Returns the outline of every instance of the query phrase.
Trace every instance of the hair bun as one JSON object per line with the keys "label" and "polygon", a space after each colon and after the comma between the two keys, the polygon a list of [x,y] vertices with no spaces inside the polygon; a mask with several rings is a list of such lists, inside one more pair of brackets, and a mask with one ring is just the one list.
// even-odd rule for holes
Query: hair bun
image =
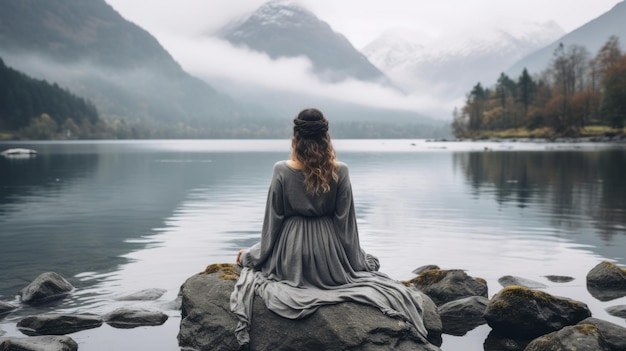
{"label": "hair bun", "polygon": [[297,118],[294,118],[294,133],[301,137],[306,138],[312,138],[317,136],[324,135],[328,130],[328,121],[323,117],[319,120],[305,120]]}

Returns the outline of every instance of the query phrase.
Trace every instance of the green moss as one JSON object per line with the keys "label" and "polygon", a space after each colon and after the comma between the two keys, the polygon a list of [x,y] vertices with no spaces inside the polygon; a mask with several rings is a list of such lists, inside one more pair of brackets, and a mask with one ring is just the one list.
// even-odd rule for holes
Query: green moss
{"label": "green moss", "polygon": [[595,325],[591,324],[578,324],[574,326],[580,333],[585,334],[598,334],[599,332],[598,328]]}
{"label": "green moss", "polygon": [[620,270],[625,273],[626,273],[626,269],[622,268],[615,264],[611,262],[607,261],[603,261],[602,263],[610,268]]}
{"label": "green moss", "polygon": [[418,276],[414,278],[409,281],[411,284],[415,284],[423,286],[426,286],[434,284],[442,280],[446,275],[448,271],[444,270],[436,269],[432,269],[434,270],[429,270],[422,273]]}
{"label": "green moss", "polygon": [[225,264],[212,264],[206,267],[204,271],[198,274],[205,275],[221,272],[221,273],[218,277],[222,279],[229,280],[237,280],[239,277],[239,272],[235,271],[235,266],[232,264]]}

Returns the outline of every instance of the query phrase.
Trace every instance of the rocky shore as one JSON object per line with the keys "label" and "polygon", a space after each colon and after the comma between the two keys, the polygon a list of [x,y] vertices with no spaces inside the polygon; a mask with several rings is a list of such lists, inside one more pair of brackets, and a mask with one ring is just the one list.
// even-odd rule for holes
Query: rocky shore
{"label": "rocky shore", "polygon": [[[578,350],[611,351],[626,350],[626,327],[596,318],[584,302],[552,295],[541,290],[545,285],[522,277],[504,276],[498,282],[504,287],[490,298],[485,279],[468,276],[465,271],[459,269],[443,270],[436,266],[424,266],[415,270],[413,279],[403,282],[406,286],[420,292],[424,301],[424,323],[428,331],[428,343],[423,342],[405,322],[384,315],[377,308],[353,303],[344,303],[323,307],[311,316],[300,320],[287,320],[268,311],[259,297],[254,300],[249,350],[439,350],[443,334],[461,336],[481,325],[489,325],[490,332],[484,343],[484,351],[509,351]],[[232,264],[212,264],[200,273],[189,277],[180,288],[181,318],[178,342],[182,350],[240,350],[233,331],[238,321],[229,309],[229,296],[241,270]],[[67,334],[99,327],[105,323],[116,328],[132,328],[140,326],[158,326],[165,322],[167,315],[160,311],[131,308],[119,308],[104,315],[86,314],[59,314],[51,312],[21,318],[16,326],[26,337],[0,338],[0,350],[40,351],[77,350],[79,345]],[[609,301],[626,296],[626,270],[608,262],[602,262],[588,272],[586,282],[589,293],[600,301]],[[55,273],[49,272],[41,275],[20,292],[20,303],[31,305],[45,304],[72,294],[74,288],[66,279]],[[157,299],[164,293],[158,289],[147,289],[121,298],[129,301]],[[619,318],[626,318],[626,304],[607,307],[607,312]],[[0,319],[10,314],[18,307],[0,300]],[[552,282],[567,282],[572,278],[560,276],[547,276]]]}

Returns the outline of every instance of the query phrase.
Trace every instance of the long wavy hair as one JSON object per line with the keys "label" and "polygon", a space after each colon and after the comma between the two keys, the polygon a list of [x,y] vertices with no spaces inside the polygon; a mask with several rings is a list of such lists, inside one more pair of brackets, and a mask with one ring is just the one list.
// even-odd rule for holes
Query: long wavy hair
{"label": "long wavy hair", "polygon": [[301,111],[293,121],[292,152],[291,158],[299,162],[303,167],[304,181],[307,193],[312,195],[316,195],[330,191],[332,182],[338,180],[337,169],[336,156],[328,130],[328,122],[321,112],[317,109],[309,108]]}

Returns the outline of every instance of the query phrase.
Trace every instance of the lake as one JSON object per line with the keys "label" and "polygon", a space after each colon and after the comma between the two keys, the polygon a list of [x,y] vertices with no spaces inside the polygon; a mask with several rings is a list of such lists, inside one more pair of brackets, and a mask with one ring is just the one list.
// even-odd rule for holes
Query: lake
{"label": "lake", "polygon": [[[257,242],[273,163],[288,158],[290,140],[158,140],[136,141],[0,142],[0,151],[14,146],[38,150],[38,156],[26,159],[0,158],[0,300],[17,304],[16,293],[41,273],[52,270],[68,278],[77,291],[54,307],[38,308],[23,306],[19,310],[0,318],[0,336],[23,336],[14,326],[25,315],[54,311],[106,313],[128,304],[115,298],[147,288],[167,289],[161,300],[129,304],[163,310],[171,317],[163,326],[121,330],[107,326],[71,334],[82,350],[178,350],[176,338],[180,316],[173,302],[182,283],[210,263],[233,262],[237,251]],[[379,257],[384,272],[397,279],[412,279],[412,269],[432,263],[444,269],[465,269],[469,275],[487,279],[490,298],[502,288],[497,279],[505,275],[518,276],[547,284],[546,292],[586,302],[595,316],[626,327],[624,319],[609,316],[604,308],[626,303],[626,298],[605,302],[598,301],[587,292],[585,277],[588,271],[604,259],[626,267],[626,145],[587,143],[473,142],[431,142],[423,140],[334,140],[339,159],[349,164],[362,246],[367,251]],[[462,337],[444,335],[442,350],[480,350],[489,329],[485,324]],[[567,283],[551,283],[545,275],[571,276],[574,280]]]}

